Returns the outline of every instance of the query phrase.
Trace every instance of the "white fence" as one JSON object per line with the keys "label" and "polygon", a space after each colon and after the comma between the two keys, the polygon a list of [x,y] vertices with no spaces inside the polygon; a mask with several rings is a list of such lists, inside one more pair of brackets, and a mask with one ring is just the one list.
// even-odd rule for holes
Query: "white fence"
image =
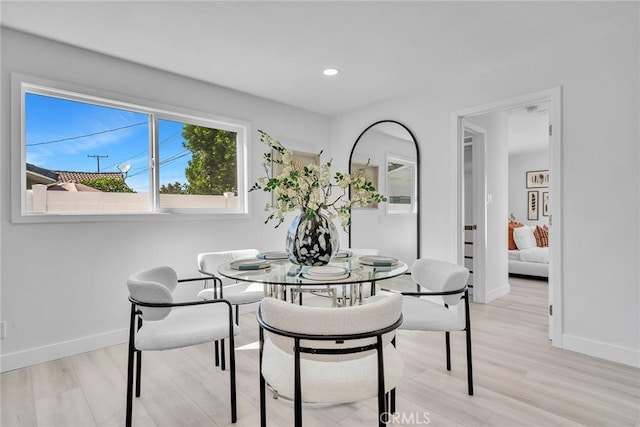
{"label": "white fence", "polygon": [[[33,186],[33,190],[26,190],[27,212],[40,213],[53,212],[143,212],[151,210],[150,193],[124,193],[73,191],[48,191],[45,185],[38,184]],[[161,194],[159,198],[159,207],[170,209],[232,209],[238,207],[238,197],[231,193],[226,193],[222,195],[185,195]]]}

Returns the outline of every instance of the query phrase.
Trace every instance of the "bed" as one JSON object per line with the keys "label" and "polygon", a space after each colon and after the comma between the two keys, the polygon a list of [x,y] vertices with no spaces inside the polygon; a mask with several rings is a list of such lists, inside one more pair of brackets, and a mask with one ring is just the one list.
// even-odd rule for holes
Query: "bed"
{"label": "bed", "polygon": [[[537,247],[535,248],[520,250],[509,250],[509,257],[508,266],[509,274],[541,277],[548,278],[549,271],[548,256],[548,247],[541,248]],[[538,260],[529,260],[528,261],[531,249],[540,249],[542,253],[537,254],[532,257]],[[541,260],[546,259],[546,261]]]}
{"label": "bed", "polygon": [[542,226],[529,226],[517,223],[509,223],[509,235],[508,270],[510,275],[520,275],[544,278],[548,278],[549,274],[549,259],[548,236],[548,229],[546,225]]}

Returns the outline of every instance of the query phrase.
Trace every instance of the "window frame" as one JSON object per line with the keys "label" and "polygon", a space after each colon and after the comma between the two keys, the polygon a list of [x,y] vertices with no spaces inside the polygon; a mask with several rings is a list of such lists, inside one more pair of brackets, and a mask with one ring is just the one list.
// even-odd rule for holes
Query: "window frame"
{"label": "window frame", "polygon": [[[45,222],[82,222],[136,220],[147,220],[160,217],[164,220],[243,218],[249,216],[248,175],[250,122],[174,106],[168,106],[148,100],[144,100],[116,93],[98,90],[65,83],[57,82],[12,72],[11,105],[11,165],[12,223]],[[147,115],[149,122],[149,210],[126,212],[27,212],[25,191],[26,187],[25,93],[31,93],[126,110]],[[195,208],[160,208],[159,203],[159,154],[157,125],[158,118],[231,131],[237,134],[237,156],[238,206],[234,208],[219,209]]]}
{"label": "window frame", "polygon": [[[386,214],[391,216],[402,215],[415,215],[417,212],[417,161],[409,157],[387,152],[385,155],[385,192],[389,200],[386,204]],[[390,181],[388,167],[390,163],[400,163],[404,165],[412,167],[411,182],[411,199],[410,208],[408,211],[396,210],[391,209],[390,194]]]}

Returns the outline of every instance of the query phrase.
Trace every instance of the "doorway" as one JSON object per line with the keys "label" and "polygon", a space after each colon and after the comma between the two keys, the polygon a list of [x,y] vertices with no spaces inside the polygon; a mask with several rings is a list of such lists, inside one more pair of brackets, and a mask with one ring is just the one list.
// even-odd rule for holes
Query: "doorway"
{"label": "doorway", "polygon": [[[464,247],[468,237],[465,228],[469,218],[465,204],[472,203],[475,211],[473,219],[475,227],[473,239],[473,298],[475,302],[486,303],[509,292],[508,277],[508,266],[505,242],[509,214],[507,205],[508,193],[508,155],[505,136],[500,134],[500,120],[505,120],[507,110],[523,106],[546,102],[549,107],[549,182],[548,200],[549,212],[549,292],[549,336],[554,346],[561,347],[562,327],[561,218],[561,87],[457,111],[453,113],[454,139],[458,154],[458,168],[457,172],[458,186],[458,262],[465,265],[465,256],[470,251]],[[495,113],[496,122],[487,129],[486,139],[483,156],[473,153],[473,200],[465,199],[465,141],[473,132],[469,125],[474,117]],[[498,141],[495,146],[489,146],[493,141]],[[476,164],[481,170],[475,171]]]}
{"label": "doorway", "polygon": [[484,202],[486,183],[485,168],[485,156],[484,147],[487,130],[466,120],[463,123],[464,141],[464,188],[463,192],[464,206],[464,264],[470,271],[468,285],[474,302],[486,303],[485,277],[486,229],[486,206]]}

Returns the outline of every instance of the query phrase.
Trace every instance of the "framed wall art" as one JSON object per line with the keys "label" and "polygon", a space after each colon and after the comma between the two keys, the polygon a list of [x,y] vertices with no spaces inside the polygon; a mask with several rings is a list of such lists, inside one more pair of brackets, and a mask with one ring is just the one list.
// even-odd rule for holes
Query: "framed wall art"
{"label": "framed wall art", "polygon": [[[372,165],[368,163],[353,163],[352,161],[351,166],[352,173],[358,170],[362,170],[367,180],[371,182],[374,187],[379,190],[378,181],[379,171],[379,167],[376,165]],[[378,209],[378,202],[372,202],[365,206],[352,206],[352,209]]]}
{"label": "framed wall art", "polygon": [[528,209],[527,207],[528,215],[528,220],[539,220],[539,191],[528,191]]}
{"label": "framed wall art", "polygon": [[[320,165],[320,154],[298,151],[291,150],[293,157],[294,162],[295,162],[301,166],[304,166],[312,164]],[[278,163],[272,163],[272,176],[276,176],[280,174],[282,165]],[[280,157],[279,153],[272,149],[272,155],[274,159],[279,159]],[[276,199],[275,192],[272,192],[272,205],[275,206],[276,204]]]}
{"label": "framed wall art", "polygon": [[549,215],[549,192],[543,192],[542,195],[542,215],[548,217]]}
{"label": "framed wall art", "polygon": [[526,171],[526,188],[547,188],[549,185],[549,170],[541,170],[537,171]]}

